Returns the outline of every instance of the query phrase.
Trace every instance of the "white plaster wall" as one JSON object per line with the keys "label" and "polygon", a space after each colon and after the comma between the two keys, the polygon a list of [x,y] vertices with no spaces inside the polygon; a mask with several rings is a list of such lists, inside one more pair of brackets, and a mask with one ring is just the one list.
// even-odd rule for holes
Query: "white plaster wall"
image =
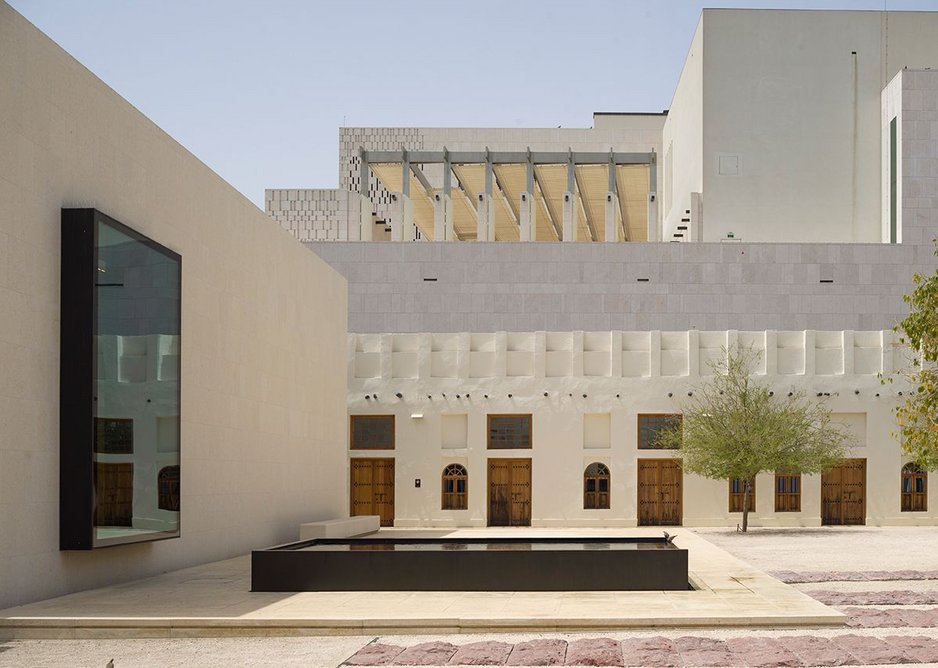
{"label": "white plaster wall", "polygon": [[[704,38],[703,97],[703,180],[706,241],[724,238],[729,231],[746,241],[781,241],[872,242],[881,240],[881,91],[902,66],[938,66],[938,13],[756,10],[704,10],[703,15]],[[739,156],[739,175],[719,175],[716,168],[721,155]]]}
{"label": "white plaster wall", "polygon": [[[659,209],[662,213],[662,240],[668,241],[672,239],[682,218],[690,217],[684,213],[691,208],[691,193],[703,191],[703,166],[702,162],[704,109],[703,101],[704,89],[704,15],[702,15],[693,38],[672,100],[667,119],[663,128],[661,158],[663,178],[659,187],[660,204]],[[714,216],[723,215],[716,209],[712,209]]]}
{"label": "white plaster wall", "polygon": [[[202,562],[246,553],[250,548],[291,540],[300,522],[346,514],[345,312],[346,282],[209,169],[9,7],[0,2],[0,320],[0,572],[0,607],[132,579]],[[94,206],[182,255],[182,538],[83,553],[58,551],[58,469],[60,208]]]}
{"label": "white plaster wall", "polygon": [[[488,457],[530,457],[532,461],[532,524],[536,526],[635,526],[637,519],[637,459],[667,457],[668,451],[637,449],[637,414],[677,412],[712,371],[706,361],[719,357],[721,346],[751,345],[765,354],[759,379],[780,393],[798,388],[814,398],[819,392],[836,418],[854,428],[858,440],[851,456],[867,458],[867,524],[936,523],[938,497],[932,489],[928,513],[900,513],[900,470],[904,460],[892,432],[895,426],[892,410],[905,386],[900,382],[883,387],[876,374],[892,374],[897,362],[892,332],[808,332],[687,331],[683,332],[510,332],[438,334],[350,334],[348,414],[395,414],[396,451],[349,451],[350,457],[387,456],[396,459],[395,526],[484,526],[486,522],[486,478]],[[820,524],[820,476],[804,476],[801,513],[774,513],[774,477],[767,473],[757,480],[756,507],[750,518],[755,526],[812,526]],[[684,476],[684,525],[734,526],[742,514],[728,513],[728,482]],[[486,450],[486,415],[492,413],[529,413],[533,415],[533,447],[529,450]],[[611,509],[582,510],[582,471],[592,462],[604,462],[611,470]],[[462,511],[440,510],[440,474],[449,463],[466,464],[469,475],[469,509]],[[608,420],[609,440],[585,438],[588,421]],[[453,422],[466,424],[465,436],[454,438]]]}

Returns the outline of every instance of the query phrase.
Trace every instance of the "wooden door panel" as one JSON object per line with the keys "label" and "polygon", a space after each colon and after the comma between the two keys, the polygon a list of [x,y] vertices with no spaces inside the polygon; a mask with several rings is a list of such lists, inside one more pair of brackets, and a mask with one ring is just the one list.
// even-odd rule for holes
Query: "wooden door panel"
{"label": "wooden door panel", "polygon": [[638,524],[642,526],[667,525],[680,525],[682,521],[682,472],[678,461],[667,459],[638,459]]}
{"label": "wooden door panel", "polygon": [[393,526],[394,516],[394,459],[351,458],[350,505],[351,516],[364,515],[379,515],[381,519],[381,526]]}
{"label": "wooden door panel", "polygon": [[822,474],[822,484],[821,514],[823,525],[865,525],[866,459],[849,459],[841,466],[829,470]]}
{"label": "wooden door panel", "polygon": [[95,489],[96,493],[95,516],[94,521],[96,526],[123,526],[128,527],[133,525],[133,463],[106,463],[96,462],[95,469]]}
{"label": "wooden door panel", "polygon": [[531,518],[531,459],[496,459],[489,459],[488,474],[488,526],[529,526]]}
{"label": "wooden door panel", "polygon": [[530,460],[514,460],[511,466],[511,526],[530,526],[531,494],[531,465]]}

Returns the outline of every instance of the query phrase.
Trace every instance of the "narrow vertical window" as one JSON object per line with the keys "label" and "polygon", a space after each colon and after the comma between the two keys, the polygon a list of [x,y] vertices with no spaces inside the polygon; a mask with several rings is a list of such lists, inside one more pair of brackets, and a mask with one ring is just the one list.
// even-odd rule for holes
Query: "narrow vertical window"
{"label": "narrow vertical window", "polygon": [[800,511],[800,504],[801,478],[800,474],[788,474],[776,473],[775,478],[776,491],[775,494],[775,512],[796,512]]}
{"label": "narrow vertical window", "polygon": [[916,464],[910,463],[902,467],[901,478],[901,512],[907,512],[927,511],[927,472]]}
{"label": "narrow vertical window", "polygon": [[442,477],[442,510],[465,510],[468,506],[467,488],[468,478],[467,471],[464,466],[457,464],[450,464],[444,469]]}
{"label": "narrow vertical window", "polygon": [[898,156],[897,133],[897,118],[893,118],[890,123],[890,169],[889,173],[890,185],[890,237],[889,242],[893,244],[897,243],[898,185]]}
{"label": "narrow vertical window", "polygon": [[610,475],[608,467],[601,463],[592,463],[584,470],[584,509],[610,509],[609,491],[610,487]]}

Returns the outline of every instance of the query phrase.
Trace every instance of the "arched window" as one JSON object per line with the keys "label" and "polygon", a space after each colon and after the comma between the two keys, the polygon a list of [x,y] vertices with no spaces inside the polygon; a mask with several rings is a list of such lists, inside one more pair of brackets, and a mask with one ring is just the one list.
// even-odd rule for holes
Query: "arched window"
{"label": "arched window", "polygon": [[927,511],[927,472],[914,463],[908,463],[901,470],[901,512]]}
{"label": "arched window", "polygon": [[158,508],[163,510],[180,511],[180,465],[166,466],[160,470],[158,476]]}
{"label": "arched window", "polygon": [[584,509],[610,509],[609,491],[610,485],[610,475],[608,467],[601,463],[592,463],[584,470]]}
{"label": "arched window", "polygon": [[465,510],[468,506],[467,488],[468,484],[468,476],[466,468],[459,464],[450,464],[443,470],[442,479],[442,510]]}

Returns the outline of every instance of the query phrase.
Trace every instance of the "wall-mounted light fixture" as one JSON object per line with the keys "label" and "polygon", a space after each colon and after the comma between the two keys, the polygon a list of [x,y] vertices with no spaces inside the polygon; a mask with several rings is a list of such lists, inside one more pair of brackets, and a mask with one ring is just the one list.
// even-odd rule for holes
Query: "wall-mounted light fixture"
{"label": "wall-mounted light fixture", "polygon": [[398,391],[395,395],[398,399],[402,399],[403,398],[403,394],[399,392]]}

